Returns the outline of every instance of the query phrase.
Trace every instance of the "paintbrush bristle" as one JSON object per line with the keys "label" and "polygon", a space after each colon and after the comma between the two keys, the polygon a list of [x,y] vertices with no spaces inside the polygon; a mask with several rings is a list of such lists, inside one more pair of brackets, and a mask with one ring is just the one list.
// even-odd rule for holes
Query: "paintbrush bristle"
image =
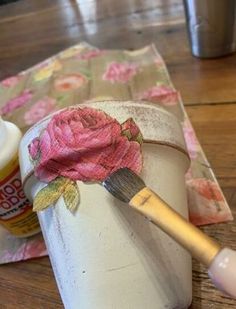
{"label": "paintbrush bristle", "polygon": [[145,187],[145,183],[144,182],[139,176],[129,169],[127,168],[121,168],[113,173],[104,181],[103,182],[103,186],[115,197],[124,202],[128,203],[139,191]]}

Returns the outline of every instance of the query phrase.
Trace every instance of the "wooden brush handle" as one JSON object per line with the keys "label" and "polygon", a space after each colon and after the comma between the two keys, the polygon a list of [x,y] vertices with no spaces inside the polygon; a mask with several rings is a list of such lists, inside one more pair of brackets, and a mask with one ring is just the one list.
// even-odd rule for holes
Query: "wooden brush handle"
{"label": "wooden brush handle", "polygon": [[199,229],[185,219],[174,210],[157,195],[152,191],[146,187],[140,191],[130,200],[129,205],[134,208],[139,212],[144,215],[165,232],[191,253],[192,256],[202,263],[208,267],[210,266],[212,261],[219,252],[221,248],[219,244],[205,234]]}
{"label": "wooden brush handle", "polygon": [[208,272],[214,283],[219,289],[236,299],[236,251],[226,248],[221,249],[220,245],[182,217],[149,188],[146,187],[141,190],[130,200],[129,205],[136,210],[148,218],[190,252],[192,256],[202,263],[208,268]]}

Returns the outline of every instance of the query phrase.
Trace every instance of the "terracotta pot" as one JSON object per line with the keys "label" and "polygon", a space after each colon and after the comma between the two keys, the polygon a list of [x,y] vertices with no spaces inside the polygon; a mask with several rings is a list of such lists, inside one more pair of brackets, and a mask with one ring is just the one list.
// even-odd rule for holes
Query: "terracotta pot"
{"label": "terracotta pot", "polygon": [[[38,213],[40,223],[56,279],[65,308],[70,309],[109,309],[114,308],[123,309],[186,308],[190,305],[192,296],[191,261],[189,254],[176,243],[145,218],[136,213],[127,205],[114,199],[100,184],[87,184],[80,182],[81,203],[78,210],[74,215],[66,209],[63,199],[59,199],[56,205]],[[104,101],[88,103],[90,107],[99,108],[114,117],[121,123],[127,119],[132,117],[141,129],[145,142],[143,146],[144,166],[141,176],[149,187],[153,189],[176,210],[184,216],[188,215],[184,176],[189,166],[189,161],[181,128],[176,118],[156,105],[137,102]],[[33,200],[35,195],[45,184],[37,180],[32,174],[33,167],[29,159],[27,147],[30,142],[47,124],[51,117],[47,117],[29,130],[25,135],[21,143],[20,153],[22,177],[25,191],[29,199]],[[87,105],[81,103],[80,107]]]}

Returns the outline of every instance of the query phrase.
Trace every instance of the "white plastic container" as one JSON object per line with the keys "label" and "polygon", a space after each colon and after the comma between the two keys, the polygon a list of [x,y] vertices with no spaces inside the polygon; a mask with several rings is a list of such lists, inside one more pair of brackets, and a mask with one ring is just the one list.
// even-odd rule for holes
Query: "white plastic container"
{"label": "white plastic container", "polygon": [[40,226],[36,214],[32,212],[32,207],[24,194],[21,181],[18,158],[18,149],[22,135],[19,129],[12,123],[5,121],[4,122],[0,116],[0,224],[2,225],[12,234],[19,237],[25,237],[33,235],[40,231]]}
{"label": "white plastic container", "polygon": [[[56,205],[38,213],[41,226],[54,272],[63,302],[66,309],[141,309],[188,308],[192,299],[191,258],[187,252],[160,230],[143,217],[136,213],[127,205],[115,199],[100,184],[86,184],[79,182],[81,200],[79,208],[75,214],[70,213],[65,207],[63,199],[59,199]],[[187,154],[181,127],[175,117],[157,106],[136,102],[122,102],[107,101],[90,103],[89,106],[103,110],[121,123],[132,117],[140,128],[145,140],[143,147],[144,167],[141,176],[149,187],[153,189],[174,208],[184,216],[188,216],[184,176],[189,164],[189,159]],[[41,131],[47,124],[50,118],[48,117],[29,130],[22,140],[20,150],[20,157],[22,177],[26,194],[32,201],[36,194],[45,184],[38,181],[32,174],[33,167],[27,156],[27,146],[33,138],[38,136]]]}

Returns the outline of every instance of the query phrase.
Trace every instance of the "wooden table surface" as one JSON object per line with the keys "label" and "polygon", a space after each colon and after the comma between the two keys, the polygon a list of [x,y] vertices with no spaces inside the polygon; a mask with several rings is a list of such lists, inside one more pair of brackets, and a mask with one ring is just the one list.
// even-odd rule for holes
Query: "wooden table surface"
{"label": "wooden table surface", "polygon": [[[188,112],[204,150],[214,170],[231,208],[236,218],[236,81],[236,54],[219,59],[203,60],[192,57],[190,51],[187,39],[182,0],[98,0],[79,0],[75,1],[63,0],[19,0],[21,1],[0,7],[0,79],[6,77],[27,68],[67,47],[84,40],[100,48],[116,48],[135,49],[154,42],[166,62],[170,75],[175,86],[181,93]],[[49,260],[45,257],[18,263],[0,266],[0,309],[54,309],[63,307],[56,285]],[[217,309],[228,308],[236,308],[236,302],[216,291],[210,281],[204,268],[194,261],[193,270],[193,302],[191,308]],[[214,236],[221,243],[236,249],[236,221],[230,223],[208,226],[203,228],[208,234]]]}

